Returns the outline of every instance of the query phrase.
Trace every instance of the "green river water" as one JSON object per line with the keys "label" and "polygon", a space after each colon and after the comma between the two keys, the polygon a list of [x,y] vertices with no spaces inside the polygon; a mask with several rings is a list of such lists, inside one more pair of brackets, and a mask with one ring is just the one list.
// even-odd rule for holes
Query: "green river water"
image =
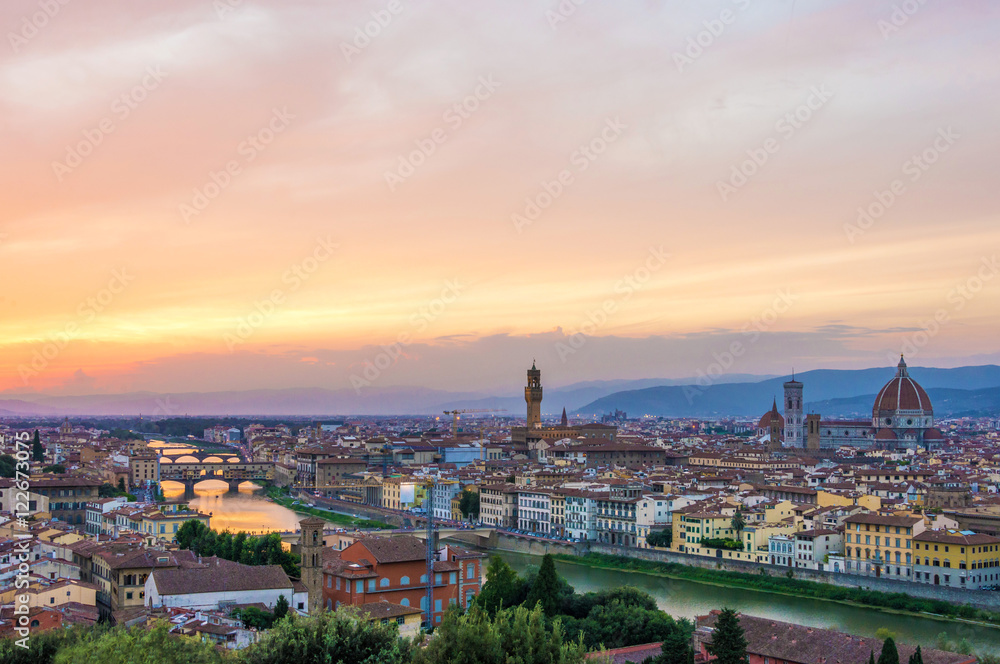
{"label": "green river water", "polygon": [[[938,634],[945,632],[953,643],[965,638],[977,653],[1000,654],[1000,628],[938,620],[930,618],[881,612],[873,609],[806,598],[772,594],[749,589],[722,587],[631,571],[613,571],[557,561],[557,571],[579,592],[595,591],[606,588],[627,585],[638,587],[655,598],[660,608],[675,617],[693,618],[718,608],[731,607],[747,614],[859,635],[874,637],[877,629],[884,627],[896,633],[896,641],[933,648]],[[523,573],[528,566],[540,564],[540,557],[496,551],[517,571]]]}

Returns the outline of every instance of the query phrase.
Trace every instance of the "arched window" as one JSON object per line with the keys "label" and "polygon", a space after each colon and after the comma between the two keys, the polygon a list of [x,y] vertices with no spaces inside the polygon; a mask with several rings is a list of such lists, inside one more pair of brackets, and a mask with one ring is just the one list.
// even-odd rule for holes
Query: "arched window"
{"label": "arched window", "polygon": [[410,602],[408,598],[404,598],[400,601],[400,605],[408,607],[410,604]]}
{"label": "arched window", "polygon": [[420,583],[426,583],[428,580],[427,576],[428,575],[424,574],[420,576]]}
{"label": "arched window", "polygon": [[387,577],[383,577],[380,581],[379,583],[380,587],[387,587],[390,585],[390,581]]}
{"label": "arched window", "polygon": [[[333,604],[333,600],[329,598],[327,600],[327,608],[328,610],[332,609]],[[339,606],[339,601],[338,604]]]}
{"label": "arched window", "polygon": [[410,578],[407,576],[403,576],[400,580],[400,584],[404,586],[410,584]]}

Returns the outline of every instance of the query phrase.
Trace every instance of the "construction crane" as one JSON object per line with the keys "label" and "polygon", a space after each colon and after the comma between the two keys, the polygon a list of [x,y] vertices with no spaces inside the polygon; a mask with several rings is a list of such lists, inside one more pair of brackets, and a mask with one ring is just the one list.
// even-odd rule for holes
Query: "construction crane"
{"label": "construction crane", "polygon": [[507,409],[461,409],[457,410],[442,411],[446,415],[452,415],[453,419],[451,429],[451,433],[452,437],[457,436],[458,423],[460,414],[487,413],[494,413],[507,412]]}
{"label": "construction crane", "polygon": [[433,493],[435,482],[434,477],[428,477],[424,482],[428,494],[429,508],[425,510],[427,515],[426,532],[426,577],[427,581],[426,596],[426,617],[428,630],[433,629],[433,615],[434,559],[436,551],[433,528]]}

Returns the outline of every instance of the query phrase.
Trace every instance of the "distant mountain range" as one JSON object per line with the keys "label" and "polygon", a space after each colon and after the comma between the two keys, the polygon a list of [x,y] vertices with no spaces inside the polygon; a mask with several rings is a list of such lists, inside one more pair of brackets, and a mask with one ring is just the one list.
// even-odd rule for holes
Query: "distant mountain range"
{"label": "distant mountain range", "polygon": [[[521,389],[509,390],[502,397],[490,392],[455,392],[415,387],[372,387],[357,393],[352,389],[334,390],[319,388],[272,389],[240,391],[172,393],[141,392],[76,396],[25,394],[0,395],[0,416],[60,417],[65,416],[223,416],[306,416],[419,414],[440,416],[444,410],[471,408],[500,408],[522,418],[525,406]],[[621,408],[631,416],[651,415],[677,417],[757,417],[770,408],[773,399],[782,397],[782,384],[788,377],[730,375],[709,386],[698,386],[696,379],[659,379],[588,381],[545,390],[543,413],[556,416],[563,410],[583,416],[601,415]],[[948,369],[910,367],[910,374],[928,390],[938,415],[963,414],[969,411],[991,414],[1000,412],[1000,366],[991,365]],[[796,375],[804,384],[808,410],[832,417],[849,417],[869,413],[875,394],[894,374],[894,367],[859,370],[818,370]]]}
{"label": "distant mountain range", "polygon": [[[750,417],[761,415],[770,408],[775,398],[780,402],[783,392],[782,384],[791,378],[787,376],[752,383],[681,386],[663,386],[617,392],[595,400],[575,411],[580,415],[600,414],[620,409],[632,416],[645,415],[676,417],[720,417],[727,416]],[[815,370],[796,375],[803,384],[807,410],[831,417],[840,417],[870,414],[875,395],[895,375],[894,367],[862,370]],[[1000,367],[992,365],[946,369],[909,367],[909,374],[928,391],[937,415],[945,416],[970,410],[984,410],[988,414],[1000,413]]]}

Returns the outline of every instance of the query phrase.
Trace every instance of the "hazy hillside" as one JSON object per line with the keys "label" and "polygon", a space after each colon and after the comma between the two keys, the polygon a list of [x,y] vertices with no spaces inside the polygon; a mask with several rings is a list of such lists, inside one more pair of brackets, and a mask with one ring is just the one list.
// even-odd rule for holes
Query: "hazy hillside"
{"label": "hazy hillside", "polygon": [[[668,386],[618,392],[596,400],[577,410],[582,415],[605,413],[617,409],[626,410],[631,416],[646,415],[685,417],[758,416],[770,408],[773,400],[782,396],[784,382],[790,377],[781,377],[753,383],[700,386]],[[796,376],[804,385],[804,400],[826,415],[822,408],[830,401],[841,412],[869,412],[875,395],[895,374],[895,368],[858,370],[819,370],[802,373]],[[989,365],[948,369],[910,367],[910,375],[927,389],[976,390],[1000,387],[1000,366]],[[988,397],[977,397],[986,409],[990,402]],[[941,395],[952,400],[957,395]]]}
{"label": "hazy hillside", "polygon": [[[318,416],[351,415],[436,414],[455,408],[505,408],[512,416],[523,416],[525,406],[521,388],[488,392],[455,392],[414,387],[380,387],[376,385],[356,393],[353,389],[332,390],[313,388],[162,394],[146,392],[81,396],[13,395],[0,399],[0,416],[24,415],[59,416],[99,415],[110,416],[158,415],[162,416],[253,415]],[[660,379],[592,381],[545,389],[543,413],[557,416],[563,408],[580,414],[597,415],[621,409],[632,415],[696,416],[757,416],[769,408],[775,396],[780,398],[785,377],[765,378],[734,374],[711,386],[684,385],[684,381]],[[805,402],[830,415],[870,410],[872,396],[894,375],[894,367],[851,371],[816,370],[797,376],[805,384]],[[911,368],[911,374],[929,390],[981,390],[1000,386],[1000,367],[991,365],[950,369]],[[994,406],[990,391],[973,397],[969,408],[988,409]],[[941,407],[951,409],[949,399],[957,400],[955,408],[965,408],[959,395],[941,393]]]}

